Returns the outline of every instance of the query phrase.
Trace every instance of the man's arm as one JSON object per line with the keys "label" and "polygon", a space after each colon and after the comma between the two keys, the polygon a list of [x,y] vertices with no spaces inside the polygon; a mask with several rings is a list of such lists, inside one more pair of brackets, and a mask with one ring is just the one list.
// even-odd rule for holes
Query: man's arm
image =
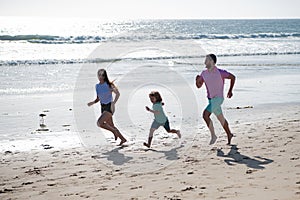
{"label": "man's arm", "polygon": [[235,83],[236,77],[232,74],[230,73],[228,77],[226,78],[229,79],[230,79],[230,85],[227,96],[229,98],[231,98],[233,95],[232,91]]}

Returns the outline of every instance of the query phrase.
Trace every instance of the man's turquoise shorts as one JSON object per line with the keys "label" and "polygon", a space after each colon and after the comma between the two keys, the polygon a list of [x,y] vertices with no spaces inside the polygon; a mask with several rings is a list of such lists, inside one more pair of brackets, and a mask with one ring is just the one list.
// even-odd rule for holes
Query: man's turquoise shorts
{"label": "man's turquoise shorts", "polygon": [[206,108],[207,111],[211,113],[213,113],[217,116],[223,113],[222,112],[221,106],[224,100],[225,99],[220,97],[216,97],[214,98],[208,99],[209,101],[209,103],[207,107]]}

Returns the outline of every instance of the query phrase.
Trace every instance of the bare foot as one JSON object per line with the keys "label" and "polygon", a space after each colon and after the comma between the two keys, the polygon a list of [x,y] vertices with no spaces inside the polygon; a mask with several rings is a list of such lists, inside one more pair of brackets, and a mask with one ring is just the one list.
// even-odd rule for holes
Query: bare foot
{"label": "bare foot", "polygon": [[126,141],[127,143],[127,140],[125,138],[123,141],[122,139],[118,146],[122,146]]}
{"label": "bare foot", "polygon": [[215,143],[217,139],[217,136],[215,135],[214,134],[211,138],[209,145],[211,145]]}
{"label": "bare foot", "polygon": [[119,137],[121,140],[121,141],[119,145],[120,146],[127,141],[121,134],[118,129],[116,129],[113,131],[114,137],[115,135],[115,139],[116,141]]}
{"label": "bare foot", "polygon": [[181,139],[181,134],[179,129],[176,133],[179,139],[180,137]]}
{"label": "bare foot", "polygon": [[228,137],[228,141],[227,145],[230,145],[231,144],[231,140],[233,136],[233,134],[230,134]]}
{"label": "bare foot", "polygon": [[144,141],[143,145],[149,148],[150,148],[150,145],[145,142]]}

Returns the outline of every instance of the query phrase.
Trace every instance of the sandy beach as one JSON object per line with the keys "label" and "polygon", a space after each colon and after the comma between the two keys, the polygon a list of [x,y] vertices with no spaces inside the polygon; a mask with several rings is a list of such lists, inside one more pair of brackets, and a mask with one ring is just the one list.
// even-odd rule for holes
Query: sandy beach
{"label": "sandy beach", "polygon": [[[299,19],[253,20],[162,20],[99,21],[91,19],[47,20],[43,18],[22,18],[0,17],[1,42],[0,55],[0,108],[0,200],[76,199],[109,200],[147,200],[151,199],[174,200],[216,199],[245,200],[261,199],[268,200],[291,200],[300,199],[300,71],[300,48]],[[206,88],[196,89],[195,78],[205,68],[204,60],[207,53],[214,53],[218,56],[217,66],[234,74],[237,78],[231,99],[225,99],[222,108],[234,136],[231,145],[227,145],[226,134],[214,115],[212,118],[218,138],[214,145],[209,145],[210,134],[202,117],[203,110],[207,105]],[[114,123],[127,140],[123,147],[116,146],[121,140],[114,141],[112,134],[97,127],[96,122],[100,114],[100,105],[86,106],[96,98],[95,86],[98,82],[97,71],[104,67],[108,72],[110,80],[116,84],[121,94],[116,104],[116,111],[113,116]],[[174,134],[168,134],[162,127],[156,131],[150,149],[144,147],[154,115],[146,111],[145,106],[152,107],[148,94],[154,90],[161,92],[164,108],[172,129],[180,129],[182,135],[180,139]],[[224,90],[225,97],[230,86],[226,79]],[[44,117],[45,130],[41,125],[41,115]]]}
{"label": "sandy beach", "polygon": [[[138,161],[136,158],[128,159],[131,150],[126,147],[113,147],[109,152],[96,154],[94,150],[81,147],[62,150],[50,150],[17,152],[8,151],[1,153],[1,176],[0,195],[1,199],[150,199],[270,199],[291,200],[300,198],[300,142],[299,134],[300,104],[270,104],[253,108],[233,109],[239,115],[231,123],[234,136],[231,146],[226,145],[226,140],[224,131],[218,133],[219,138],[215,146],[208,146],[196,136],[191,147],[184,151],[179,148],[177,150],[171,147],[160,156],[162,160],[172,160],[169,164],[157,170],[142,173],[125,170]],[[152,163],[151,156],[156,150],[159,155],[159,147],[149,150],[142,148],[142,144],[134,144],[140,147],[139,154],[149,158],[142,164],[146,167]],[[208,135],[208,130],[204,129],[199,131],[197,135]],[[106,162],[102,162],[104,153]],[[249,120],[245,119],[251,115]],[[192,138],[182,138],[187,140]]]}

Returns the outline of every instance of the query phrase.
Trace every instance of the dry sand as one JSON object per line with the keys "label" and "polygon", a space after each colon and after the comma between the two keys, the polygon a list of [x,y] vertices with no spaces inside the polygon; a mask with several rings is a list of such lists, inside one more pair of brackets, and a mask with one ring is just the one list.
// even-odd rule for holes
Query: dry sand
{"label": "dry sand", "polygon": [[[23,152],[8,152],[1,153],[0,173],[0,199],[113,199],[227,199],[274,199],[282,200],[287,199],[291,200],[300,199],[300,104],[291,104],[289,105],[270,105],[266,107],[263,113],[257,108],[238,109],[240,120],[230,121],[231,127],[235,135],[231,146],[227,146],[224,132],[218,134],[219,138],[215,146],[208,146],[196,138],[189,150],[184,152],[177,151],[169,147],[170,151],[162,155],[162,159],[173,158],[173,162],[160,169],[142,173],[126,170],[130,163],[135,163],[134,159],[123,159],[129,156],[126,148],[113,147],[106,157],[108,165],[104,164],[95,152],[83,148],[78,148],[63,150],[51,150]],[[155,151],[140,150],[144,157],[150,156]],[[208,134],[207,128],[198,134]],[[144,162],[145,167],[149,164],[152,160]],[[251,120],[247,121],[247,116],[251,116]]]}

